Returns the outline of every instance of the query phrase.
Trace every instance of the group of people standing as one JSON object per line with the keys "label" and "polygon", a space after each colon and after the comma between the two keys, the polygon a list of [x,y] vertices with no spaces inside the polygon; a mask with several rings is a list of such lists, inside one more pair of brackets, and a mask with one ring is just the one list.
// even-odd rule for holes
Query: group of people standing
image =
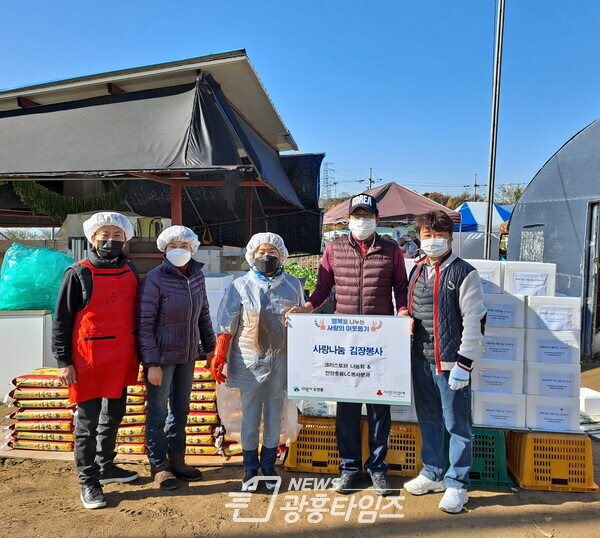
{"label": "group of people standing", "polygon": [[[245,251],[252,270],[229,285],[219,309],[217,335],[213,332],[201,266],[191,257],[200,244],[192,229],[174,225],[161,233],[156,242],[166,258],[139,283],[135,269],[122,250],[134,232],[127,218],[117,213],[99,212],[84,223],[84,230],[92,246],[88,258],[68,268],[60,289],[53,330],[53,349],[59,366],[58,377],[69,386],[71,401],[79,404],[75,420],[75,461],[81,486],[81,499],[86,509],[106,506],[102,484],[135,481],[137,474],[114,465],[116,432],[125,412],[125,386],[136,383],[139,355],[147,383],[147,453],[155,483],[162,489],[176,488],[179,480],[201,480],[200,471],[185,464],[185,432],[195,360],[205,354],[216,381],[239,390],[242,411],[243,491],[255,491],[259,470],[266,478],[266,488],[275,488],[275,467],[287,382],[286,329],[289,313],[310,313],[321,306],[335,289],[336,314],[410,316],[412,337],[411,361],[415,404],[423,441],[422,459],[425,466],[418,477],[403,485],[413,495],[445,491],[439,507],[446,512],[459,513],[467,501],[471,455],[470,370],[481,346],[485,312],[481,283],[475,269],[452,253],[452,220],[440,210],[419,216],[414,223],[424,255],[407,276],[402,249],[375,233],[379,219],[376,199],[363,193],[350,200],[349,234],[328,245],[323,255],[315,292],[305,301],[300,281],[282,270],[288,253],[282,238],[274,233],[254,234]],[[341,460],[340,476],[334,480],[334,489],[340,493],[353,492],[363,469],[360,433],[361,403],[340,402],[337,406],[336,433]],[[367,404],[370,454],[364,466],[378,495],[391,495],[386,460],[391,423],[389,405]],[[444,432],[450,435],[449,466],[444,459]]]}

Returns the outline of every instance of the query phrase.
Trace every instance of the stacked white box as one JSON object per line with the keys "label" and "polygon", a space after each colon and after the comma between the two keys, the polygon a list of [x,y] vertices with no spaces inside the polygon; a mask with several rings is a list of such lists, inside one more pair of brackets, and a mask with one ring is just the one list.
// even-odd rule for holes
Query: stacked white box
{"label": "stacked white box", "polygon": [[550,364],[578,364],[580,361],[580,331],[552,331],[546,330],[528,329],[526,333],[526,348],[525,359],[529,362],[536,362]]}
{"label": "stacked white box", "polygon": [[579,364],[553,364],[530,362],[525,363],[525,381],[524,385],[526,394],[536,396],[542,396],[558,398],[579,398],[580,380],[580,368]]}
{"label": "stacked white box", "polygon": [[483,290],[485,294],[501,294],[503,290],[502,280],[503,282],[503,265],[501,261],[497,261],[473,259],[469,259],[464,261],[466,261],[476,269],[481,279]]}
{"label": "stacked white box", "polygon": [[471,374],[471,382],[473,391],[480,391],[509,394],[523,393],[523,363],[519,361],[489,360],[485,359],[477,359],[473,364],[473,368]]}
{"label": "stacked white box", "polygon": [[526,426],[534,430],[561,431],[575,431],[579,432],[579,398],[557,398],[542,396],[527,395]]}
{"label": "stacked white box", "polygon": [[484,426],[501,427],[525,427],[525,396],[521,394],[523,381],[524,328],[525,306],[523,297],[496,293],[484,294],[484,301],[487,312],[486,324],[482,354],[473,364],[473,370],[471,374],[472,386],[472,411],[474,423]]}
{"label": "stacked white box", "polygon": [[506,428],[521,428],[525,427],[526,419],[526,396],[523,394],[504,394],[489,392],[472,392],[473,400],[473,424],[480,426],[488,426]]}
{"label": "stacked white box", "polygon": [[221,262],[222,250],[220,247],[200,246],[197,251],[192,256],[193,259],[204,264],[203,271],[205,274],[220,273],[221,269]]}
{"label": "stacked white box", "polygon": [[231,275],[222,273],[218,273],[214,274],[206,274],[205,279],[206,291],[219,291],[224,292],[233,281],[235,276]]}
{"label": "stacked white box", "polygon": [[525,315],[525,305],[523,296],[500,294],[484,294],[484,302],[487,312],[486,327],[520,328],[524,327]]}
{"label": "stacked white box", "polygon": [[525,343],[525,330],[521,328],[486,327],[485,332],[482,352],[478,360],[482,359],[495,360],[523,361],[524,357]]}
{"label": "stacked white box", "polygon": [[584,387],[580,389],[580,411],[585,414],[589,416],[596,416],[600,415],[600,392]]}
{"label": "stacked white box", "polygon": [[217,331],[218,319],[218,312],[221,301],[225,293],[225,291],[234,280],[234,276],[221,273],[217,273],[213,274],[205,274],[205,283],[210,312],[211,319],[214,331]]}
{"label": "stacked white box", "polygon": [[211,317],[216,317],[218,313],[219,306],[224,295],[224,293],[219,291],[211,290],[207,290],[207,296]]}
{"label": "stacked white box", "polygon": [[526,327],[529,329],[542,329],[556,331],[581,331],[581,300],[577,297],[559,297],[537,296],[527,298],[526,321]]}
{"label": "stacked white box", "polygon": [[555,292],[556,270],[556,265],[549,263],[519,262],[510,262],[506,261],[504,265],[503,287],[504,293],[516,295],[535,296],[553,296]]}

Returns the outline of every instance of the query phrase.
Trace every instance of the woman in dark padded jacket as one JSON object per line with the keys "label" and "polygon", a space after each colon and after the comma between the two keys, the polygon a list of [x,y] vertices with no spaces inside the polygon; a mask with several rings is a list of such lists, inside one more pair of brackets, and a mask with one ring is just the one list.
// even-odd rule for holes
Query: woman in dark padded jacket
{"label": "woman in dark padded jacket", "polygon": [[215,338],[211,323],[204,277],[201,269],[203,264],[190,258],[198,250],[199,242],[195,233],[185,226],[171,226],[163,231],[157,239],[158,249],[166,254],[161,265],[148,272],[141,284],[138,296],[138,340],[140,356],[146,370],[147,400],[146,438],[152,475],[157,488],[172,489],[178,487],[177,478],[187,481],[201,480],[201,472],[185,464],[186,426],[195,362],[202,350],[210,360],[215,344]]}

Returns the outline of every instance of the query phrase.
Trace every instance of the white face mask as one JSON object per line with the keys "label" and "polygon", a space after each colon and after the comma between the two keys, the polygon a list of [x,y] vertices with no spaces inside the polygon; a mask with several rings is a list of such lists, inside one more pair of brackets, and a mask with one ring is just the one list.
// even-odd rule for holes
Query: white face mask
{"label": "white face mask", "polygon": [[181,267],[185,265],[190,261],[191,257],[191,252],[185,249],[180,248],[176,248],[168,251],[166,255],[167,260],[171,262],[175,267]]}
{"label": "white face mask", "polygon": [[376,218],[370,219],[360,218],[358,219],[350,219],[348,226],[350,230],[355,237],[360,240],[364,240],[373,235],[377,226]]}
{"label": "white face mask", "polygon": [[428,239],[421,240],[421,250],[428,256],[436,258],[442,256],[449,251],[449,240],[445,238],[432,238]]}

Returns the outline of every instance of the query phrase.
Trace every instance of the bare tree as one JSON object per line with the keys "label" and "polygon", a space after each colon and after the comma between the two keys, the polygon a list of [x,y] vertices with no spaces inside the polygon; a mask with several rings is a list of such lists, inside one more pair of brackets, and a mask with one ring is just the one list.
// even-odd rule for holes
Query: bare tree
{"label": "bare tree", "polygon": [[498,186],[496,192],[496,196],[495,203],[502,205],[516,204],[523,193],[524,190],[527,185],[526,183],[505,183]]}

